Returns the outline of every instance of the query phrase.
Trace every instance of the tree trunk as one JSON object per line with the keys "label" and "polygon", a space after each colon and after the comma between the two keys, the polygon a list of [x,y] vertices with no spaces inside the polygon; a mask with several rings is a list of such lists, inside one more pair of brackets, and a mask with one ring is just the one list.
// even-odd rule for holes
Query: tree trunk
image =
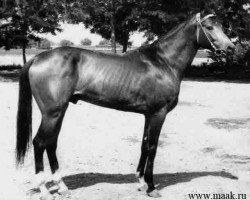
{"label": "tree trunk", "polygon": [[125,53],[127,50],[129,39],[129,32],[126,32],[125,38],[123,39],[125,39],[123,44],[121,45],[123,46],[122,53]]}
{"label": "tree trunk", "polygon": [[127,42],[124,44],[123,45],[122,53],[125,53],[127,50]]}
{"label": "tree trunk", "polygon": [[4,11],[5,11],[7,7],[7,0],[3,0],[3,6],[2,4],[3,10]]}
{"label": "tree trunk", "polygon": [[112,51],[115,55],[116,53],[116,44],[115,29],[115,19],[113,14],[111,17],[111,41]]}
{"label": "tree trunk", "polygon": [[23,41],[22,48],[23,62],[25,65],[26,61],[26,43],[24,42]]}

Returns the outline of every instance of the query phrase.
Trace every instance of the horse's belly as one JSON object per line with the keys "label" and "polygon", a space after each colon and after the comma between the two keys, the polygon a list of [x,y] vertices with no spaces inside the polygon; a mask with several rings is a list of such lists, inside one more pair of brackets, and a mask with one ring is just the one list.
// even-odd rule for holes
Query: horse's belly
{"label": "horse's belly", "polygon": [[101,90],[95,89],[86,89],[83,91],[76,91],[73,96],[71,100],[71,102],[75,103],[79,100],[82,100],[87,102],[90,103],[104,107],[111,108],[124,111],[138,112],[141,113],[145,111],[146,109],[146,102],[135,93],[127,91],[121,92],[123,91],[116,90],[113,88],[111,89],[104,89],[100,91]]}

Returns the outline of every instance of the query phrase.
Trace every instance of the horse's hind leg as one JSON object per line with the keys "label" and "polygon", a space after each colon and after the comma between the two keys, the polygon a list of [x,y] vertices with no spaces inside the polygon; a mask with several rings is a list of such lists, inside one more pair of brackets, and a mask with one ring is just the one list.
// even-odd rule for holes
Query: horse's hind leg
{"label": "horse's hind leg", "polygon": [[56,154],[57,142],[57,140],[55,140],[53,144],[52,144],[47,148],[46,149],[50,165],[53,176],[52,177],[53,182],[58,186],[58,193],[65,196],[70,195],[70,193],[67,186],[65,184],[59,171],[59,166]]}
{"label": "horse's hind leg", "polygon": [[67,187],[62,179],[61,175],[59,171],[59,165],[57,159],[56,153],[57,141],[55,141],[54,144],[51,145],[47,148],[46,149],[50,165],[53,176],[52,177],[53,182],[55,183],[58,190],[57,192],[60,194],[65,196],[70,195],[70,193]]}
{"label": "horse's hind leg", "polygon": [[59,190],[67,191],[67,188],[61,179],[57,172],[58,172],[59,166],[56,155],[56,151],[58,135],[61,128],[62,121],[67,107],[67,105],[60,107],[55,109],[51,109],[42,114],[42,121],[40,126],[38,132],[33,141],[34,148],[35,162],[35,169],[37,177],[37,184],[41,191],[41,195],[43,199],[48,199],[52,198],[50,194],[45,185],[45,179],[43,175],[44,168],[43,161],[43,156],[45,149],[48,155],[49,161],[54,178],[60,187]]}

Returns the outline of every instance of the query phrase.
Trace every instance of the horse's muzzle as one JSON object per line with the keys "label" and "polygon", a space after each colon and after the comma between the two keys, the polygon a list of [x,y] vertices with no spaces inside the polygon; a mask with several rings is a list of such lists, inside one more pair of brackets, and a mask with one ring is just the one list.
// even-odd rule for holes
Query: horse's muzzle
{"label": "horse's muzzle", "polygon": [[235,49],[235,45],[231,45],[227,47],[227,52],[226,50],[227,54],[231,55],[234,54]]}
{"label": "horse's muzzle", "polygon": [[213,52],[217,55],[233,55],[235,50],[235,44],[234,46],[233,44],[229,46],[225,49],[227,50],[221,49],[217,49]]}

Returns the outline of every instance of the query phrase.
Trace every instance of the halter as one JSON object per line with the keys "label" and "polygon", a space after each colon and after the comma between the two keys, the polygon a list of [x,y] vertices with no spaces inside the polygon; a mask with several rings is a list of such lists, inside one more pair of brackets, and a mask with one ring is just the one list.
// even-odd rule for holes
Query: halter
{"label": "halter", "polygon": [[199,39],[200,29],[201,27],[201,29],[205,35],[213,49],[214,49],[215,53],[218,52],[216,53],[220,53],[221,50],[216,48],[216,47],[209,37],[208,36],[202,25],[202,22],[211,17],[212,17],[216,16],[214,14],[210,14],[206,16],[202,19],[200,18],[200,14],[199,12],[196,16],[197,26],[197,43],[199,43]]}

